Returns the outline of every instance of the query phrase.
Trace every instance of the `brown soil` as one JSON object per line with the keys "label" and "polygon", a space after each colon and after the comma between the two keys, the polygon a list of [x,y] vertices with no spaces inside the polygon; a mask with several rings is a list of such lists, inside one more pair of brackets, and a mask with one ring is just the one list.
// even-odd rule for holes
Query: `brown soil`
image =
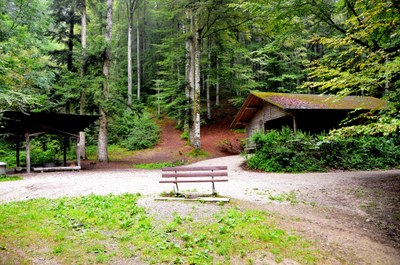
{"label": "brown soil", "polygon": [[82,161],[82,165],[83,169],[91,169],[130,168],[135,164],[144,164],[162,162],[181,162],[188,163],[195,162],[201,159],[214,158],[235,154],[239,154],[241,150],[241,141],[245,137],[244,133],[238,132],[230,129],[230,124],[237,110],[225,102],[226,106],[221,108],[214,118],[201,127],[201,143],[202,151],[206,152],[208,156],[194,157],[189,153],[194,150],[185,140],[181,139],[182,131],[176,129],[176,122],[168,118],[162,119],[159,123],[161,130],[161,135],[160,142],[154,148],[145,150],[138,151],[133,155],[117,161],[111,161],[108,163],[98,163],[94,161]]}

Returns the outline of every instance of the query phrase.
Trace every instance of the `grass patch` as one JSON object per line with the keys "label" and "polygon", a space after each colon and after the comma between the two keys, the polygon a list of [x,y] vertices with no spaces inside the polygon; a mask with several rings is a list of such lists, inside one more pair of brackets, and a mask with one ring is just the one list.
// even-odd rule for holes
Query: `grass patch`
{"label": "grass patch", "polygon": [[205,151],[196,149],[194,149],[187,154],[190,156],[196,158],[207,158],[209,155],[209,153]]}
{"label": "grass patch", "polygon": [[153,163],[141,164],[133,165],[134,168],[147,169],[160,169],[166,167],[172,167],[184,165],[184,163],[180,161],[175,161],[177,162],[161,162]]}
{"label": "grass patch", "polygon": [[20,176],[15,175],[11,176],[4,175],[0,175],[0,182],[13,181],[21,180],[24,179]]}
{"label": "grass patch", "polygon": [[[137,151],[131,151],[125,148],[115,145],[109,145],[108,148],[108,152],[109,160],[112,161],[117,161],[122,160],[127,157],[133,156]],[[97,146],[87,146],[86,149],[86,154],[88,159],[92,160],[96,160],[97,158]]]}
{"label": "grass patch", "polygon": [[165,224],[157,223],[148,216],[143,208],[137,206],[136,201],[139,195],[124,194],[103,196],[92,195],[83,197],[55,199],[57,200],[39,199],[20,202],[14,202],[0,205],[0,241],[5,250],[17,249],[24,254],[20,264],[34,258],[54,261],[58,263],[67,264],[126,263],[138,258],[146,264],[229,264],[233,261],[248,264],[250,260],[259,260],[266,253],[270,253],[277,263],[287,259],[294,260],[301,264],[322,264],[326,253],[322,253],[316,248],[314,243],[277,227],[269,213],[255,210],[240,210],[230,206],[224,207],[214,216],[203,222],[175,214],[172,222]]}

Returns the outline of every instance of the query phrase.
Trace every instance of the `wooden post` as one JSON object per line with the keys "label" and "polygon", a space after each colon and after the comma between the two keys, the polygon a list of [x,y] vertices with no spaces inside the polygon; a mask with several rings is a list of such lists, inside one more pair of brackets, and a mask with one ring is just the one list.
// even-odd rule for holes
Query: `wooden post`
{"label": "wooden post", "polygon": [[30,138],[29,131],[27,128],[25,131],[26,150],[26,172],[29,173],[31,172],[31,168],[30,153]]}
{"label": "wooden post", "polygon": [[78,133],[77,142],[76,148],[76,152],[77,166],[80,167],[81,165],[81,157],[80,150],[81,152],[80,143],[80,133]]}
{"label": "wooden post", "polygon": [[297,125],[296,116],[295,115],[291,116],[293,117],[293,132],[296,133],[297,131]]}
{"label": "wooden post", "polygon": [[16,167],[20,167],[20,136],[17,132],[16,137]]}
{"label": "wooden post", "polygon": [[67,136],[64,136],[63,149],[63,166],[67,166],[66,149],[67,151]]}
{"label": "wooden post", "polygon": [[78,141],[79,143],[79,150],[80,158],[85,159],[86,159],[86,141],[85,132],[81,131],[83,132],[79,132],[79,139],[78,137],[79,141]]}

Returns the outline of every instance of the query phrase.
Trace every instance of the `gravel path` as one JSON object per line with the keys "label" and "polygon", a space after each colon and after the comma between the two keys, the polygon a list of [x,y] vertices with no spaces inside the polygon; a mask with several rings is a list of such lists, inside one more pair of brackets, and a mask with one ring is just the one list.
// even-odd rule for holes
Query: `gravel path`
{"label": "gravel path", "polygon": [[[355,264],[400,264],[400,170],[385,171],[285,174],[267,173],[244,171],[240,166],[244,159],[239,156],[228,156],[199,162],[192,165],[228,165],[229,181],[225,183],[216,183],[216,190],[222,196],[231,198],[240,207],[251,207],[272,211],[283,217],[282,226],[288,229],[293,229],[319,241],[333,251],[333,255],[341,255]],[[163,192],[172,191],[172,184],[159,184],[161,170],[121,169],[74,172],[36,173],[24,175],[24,180],[0,183],[0,203],[44,197],[50,198],[85,195],[93,193],[101,195],[127,193],[139,193],[143,195],[140,203],[148,208],[150,213],[164,217],[171,216],[171,211],[189,215],[193,208],[179,202],[161,202],[153,200]],[[180,185],[181,192],[208,194],[212,191],[210,182]],[[195,208],[204,214],[217,211],[219,207],[213,203]],[[286,198],[281,201],[282,195],[293,194],[295,202],[292,206]]]}
{"label": "gravel path", "polygon": [[[52,198],[67,196],[87,195],[92,193],[101,194],[139,193],[143,195],[152,195],[156,196],[163,192],[172,190],[172,185],[158,183],[162,170],[126,169],[111,169],[113,170],[91,171],[35,173],[24,175],[24,180],[20,181],[0,183],[0,202],[5,202],[43,197]],[[296,174],[285,174],[254,172],[244,171],[240,166],[244,159],[239,156],[230,156],[197,162],[192,166],[208,165],[227,165],[229,172],[229,181],[225,183],[216,183],[216,189],[220,195],[243,200],[260,201],[264,197],[261,191],[271,191],[277,194],[293,191],[305,191],[309,193],[325,189],[330,189],[334,186],[344,186],[356,183],[361,179],[376,178],[378,173],[382,177],[400,175],[400,171],[360,172],[320,173]],[[208,183],[197,183],[193,184],[181,184],[182,191],[195,189],[197,193],[210,193],[212,186]],[[342,206],[346,209],[346,203]]]}

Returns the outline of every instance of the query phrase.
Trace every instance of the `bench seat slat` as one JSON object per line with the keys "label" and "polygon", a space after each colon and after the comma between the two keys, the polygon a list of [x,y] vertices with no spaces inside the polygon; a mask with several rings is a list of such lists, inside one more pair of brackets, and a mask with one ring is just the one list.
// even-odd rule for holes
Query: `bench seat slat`
{"label": "bench seat slat", "polygon": [[226,182],[229,180],[227,179],[195,179],[189,180],[191,179],[187,179],[183,180],[162,180],[158,182],[161,183],[187,183],[204,182]]}
{"label": "bench seat slat", "polygon": [[162,168],[162,171],[203,171],[220,170],[227,170],[227,166],[213,166],[195,167],[185,167],[181,166],[183,167],[170,167]]}
{"label": "bench seat slat", "polygon": [[228,173],[226,172],[199,172],[187,173],[183,173],[179,172],[181,173],[164,173],[162,174],[162,178],[166,178],[185,177],[209,177],[213,176],[215,177],[228,176]]}

